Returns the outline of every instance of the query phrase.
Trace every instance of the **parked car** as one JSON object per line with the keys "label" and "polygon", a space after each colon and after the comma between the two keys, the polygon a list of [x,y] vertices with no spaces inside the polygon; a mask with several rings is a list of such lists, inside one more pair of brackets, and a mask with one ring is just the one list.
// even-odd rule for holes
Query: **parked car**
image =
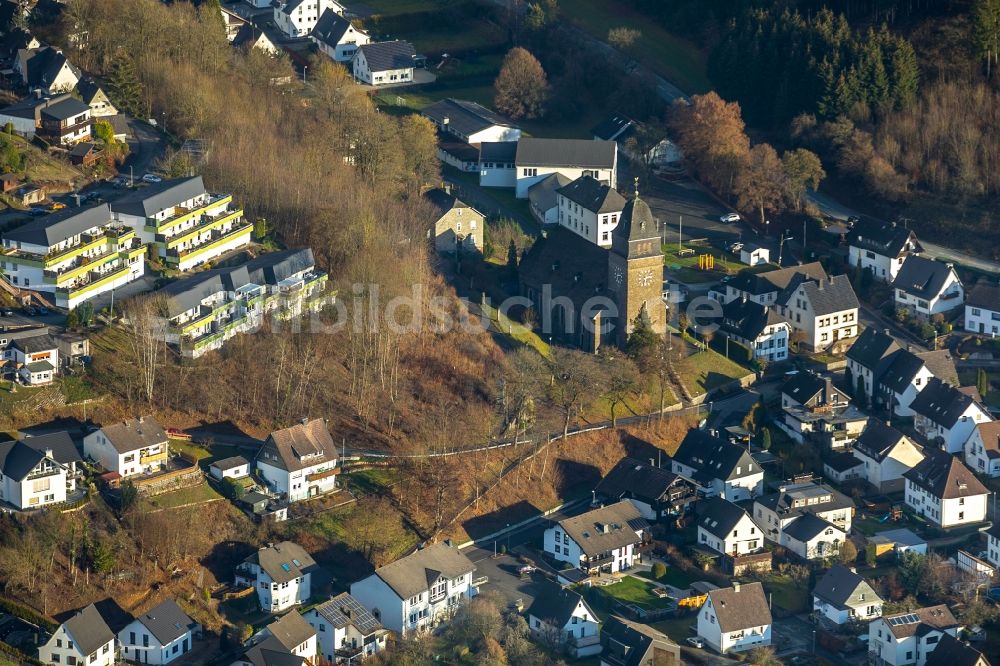
{"label": "parked car", "polygon": [[46,215],[48,212],[46,209],[38,207],[32,207],[27,210],[28,215],[34,217]]}
{"label": "parked car", "polygon": [[162,178],[154,174],[148,173],[142,176],[142,181],[149,183],[160,183],[162,180]]}
{"label": "parked car", "polygon": [[82,196],[82,201],[91,201],[100,198],[100,193],[96,191],[92,191]]}
{"label": "parked car", "polygon": [[51,211],[57,211],[66,208],[66,204],[59,202],[53,202],[49,204],[48,209]]}
{"label": "parked car", "polygon": [[743,242],[737,241],[729,243],[727,247],[728,251],[734,254],[738,254],[744,246]]}
{"label": "parked car", "polygon": [[8,309],[2,309],[4,310],[0,310],[0,316],[6,317],[13,316],[14,312],[12,310]]}
{"label": "parked car", "polygon": [[741,219],[740,214],[733,212],[722,215],[719,220],[724,223],[732,223],[739,222]]}
{"label": "parked car", "polygon": [[692,637],[687,637],[686,642],[691,646],[698,649],[702,649],[704,646],[704,642],[702,638],[696,636]]}

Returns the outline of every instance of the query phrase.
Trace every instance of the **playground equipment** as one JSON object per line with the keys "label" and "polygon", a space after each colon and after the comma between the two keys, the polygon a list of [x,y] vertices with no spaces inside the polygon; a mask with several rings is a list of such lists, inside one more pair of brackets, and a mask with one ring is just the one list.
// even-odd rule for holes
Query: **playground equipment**
{"label": "playground equipment", "polygon": [[708,254],[703,254],[698,256],[698,264],[700,270],[713,270],[714,268],[715,259],[714,255]]}

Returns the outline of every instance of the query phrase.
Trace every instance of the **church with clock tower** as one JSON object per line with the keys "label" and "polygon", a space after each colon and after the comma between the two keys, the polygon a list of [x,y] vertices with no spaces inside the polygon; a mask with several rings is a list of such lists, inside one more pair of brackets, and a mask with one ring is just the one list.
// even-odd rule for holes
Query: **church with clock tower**
{"label": "church with clock tower", "polygon": [[663,334],[666,329],[666,307],[663,301],[663,256],[661,246],[661,229],[649,207],[636,192],[623,208],[619,221],[611,233],[611,247],[602,247],[560,226],[545,230],[544,234],[522,257],[518,270],[521,295],[529,299],[535,312],[536,331],[544,338],[596,352],[601,346],[612,345],[623,347],[643,310],[654,331]]}

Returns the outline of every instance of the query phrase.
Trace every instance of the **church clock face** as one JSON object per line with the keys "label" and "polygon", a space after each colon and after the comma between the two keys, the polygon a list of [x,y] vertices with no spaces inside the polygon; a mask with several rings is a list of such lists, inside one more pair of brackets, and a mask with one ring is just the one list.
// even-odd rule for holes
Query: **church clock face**
{"label": "church clock face", "polygon": [[651,269],[647,269],[640,272],[637,277],[639,285],[643,287],[648,287],[653,281],[653,272]]}
{"label": "church clock face", "polygon": [[624,274],[620,266],[615,266],[613,273],[616,284],[620,286],[623,284]]}

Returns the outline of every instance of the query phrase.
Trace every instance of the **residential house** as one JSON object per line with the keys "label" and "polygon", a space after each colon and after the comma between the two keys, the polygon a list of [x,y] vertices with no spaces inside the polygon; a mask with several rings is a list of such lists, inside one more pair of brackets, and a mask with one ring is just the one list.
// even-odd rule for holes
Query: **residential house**
{"label": "residential house", "polygon": [[109,627],[94,604],[90,604],[59,625],[44,644],[39,647],[38,656],[43,663],[60,665],[67,664],[78,664],[82,666],[114,666],[116,659],[115,635]]}
{"label": "residential house", "polygon": [[[754,519],[769,540],[782,545],[789,545],[790,540],[796,541],[791,546],[797,547],[804,544],[815,546],[814,551],[806,551],[811,554],[819,549],[819,544],[832,544],[834,539],[843,540],[843,535],[850,532],[853,514],[854,504],[850,498],[835,490],[806,476],[797,478],[779,487],[778,492],[756,498],[754,505]],[[839,534],[826,532],[827,526],[836,528]],[[804,517],[808,519],[795,527]]]}
{"label": "residential house", "polygon": [[54,296],[56,306],[71,309],[91,298],[139,279],[144,273],[144,246],[137,237],[135,231],[114,221],[106,203],[86,208],[69,208],[38,218],[3,233],[3,252],[0,256],[0,266],[9,281],[16,286],[35,290]]}
{"label": "residential house", "polygon": [[100,85],[92,79],[88,78],[83,78],[78,81],[76,88],[83,102],[89,106],[91,118],[102,118],[116,115],[120,112],[112,103]]}
{"label": "residential house", "polygon": [[177,604],[173,599],[167,599],[147,612],[140,615],[118,633],[118,639],[121,650],[121,656],[128,661],[144,664],[162,665],[171,663],[192,651],[194,635],[201,632],[200,625],[193,621]]}
{"label": "residential house", "polygon": [[599,631],[600,620],[580,594],[555,583],[547,582],[535,597],[533,602],[526,612],[529,630],[534,639],[545,646],[558,651],[567,653],[574,659],[584,658],[598,654],[601,650]]}
{"label": "residential house", "polygon": [[[544,225],[555,224],[559,222],[558,190],[570,183],[570,179],[560,173],[552,173],[530,187],[528,191],[528,199],[531,212],[537,221]],[[511,162],[511,169],[513,169],[513,162]]]}
{"label": "residential house", "polygon": [[600,666],[679,666],[683,663],[679,646],[671,639],[661,632],[646,624],[641,624],[616,616],[610,616],[605,621],[601,630],[601,647]]}
{"label": "residential house", "polygon": [[405,636],[413,632],[428,629],[450,618],[460,606],[478,593],[472,578],[475,566],[464,554],[446,543],[438,543],[426,547],[383,567],[378,568],[373,574],[351,585],[350,594],[387,628]]}
{"label": "residential house", "polygon": [[[518,148],[518,142],[502,141],[498,142],[481,142],[479,149],[479,183],[481,187],[491,187],[514,188],[517,184],[517,176],[516,159]],[[569,178],[564,175],[569,183]]]}
{"label": "residential house", "polygon": [[543,538],[543,551],[556,560],[568,563],[590,574],[601,572],[615,573],[629,570],[641,557],[638,547],[643,545],[648,524],[637,507],[629,501],[625,500],[556,522],[545,530]]}
{"label": "residential house", "polygon": [[736,556],[759,552],[764,546],[763,534],[751,517],[743,508],[727,500],[716,497],[701,501],[697,507],[697,543],[723,554]]}
{"label": "residential house", "polygon": [[951,386],[936,377],[932,377],[912,402],[910,406],[915,415],[914,428],[929,441],[940,439],[946,451],[959,454],[977,424],[991,420],[985,409],[969,394]]}
{"label": "residential house", "polygon": [[85,436],[83,440],[84,455],[100,464],[107,471],[117,472],[123,479],[132,476],[149,474],[166,468],[169,456],[169,438],[163,428],[153,416],[141,416],[136,419],[130,419],[104,426],[100,429]]}
{"label": "residential house", "polygon": [[57,344],[60,363],[64,367],[70,367],[82,364],[85,359],[90,356],[90,349],[89,338],[85,335],[66,330],[54,335]]}
{"label": "residential house", "polygon": [[905,485],[904,474],[922,461],[925,457],[921,447],[899,431],[878,419],[872,418],[863,432],[854,443],[852,455],[864,464],[863,478],[880,492],[885,493],[899,492]]}
{"label": "residential house", "polygon": [[866,218],[856,224],[846,237],[849,247],[848,260],[851,265],[870,270],[874,278],[886,282],[893,282],[907,257],[920,254],[923,250],[913,232],[895,223],[885,223]]}
{"label": "residential house", "polygon": [[276,44],[278,37],[272,33],[262,30],[252,24],[248,23],[239,28],[233,39],[231,41],[231,45],[235,48],[242,49],[248,52],[255,49],[273,55],[278,55],[282,50]]}
{"label": "residential house", "polygon": [[849,397],[833,385],[831,379],[809,372],[800,372],[786,381],[782,389],[782,399],[783,420],[777,422],[780,428],[797,442],[815,441],[830,449],[843,449],[849,446],[863,430],[868,419],[867,415],[850,405]]}
{"label": "residential house", "polygon": [[309,610],[305,615],[305,619],[317,632],[319,654],[330,664],[345,660],[364,659],[385,649],[388,632],[371,612],[348,593],[344,592]]}
{"label": "residential house", "polygon": [[25,384],[30,386],[50,384],[59,372],[59,343],[53,335],[24,335],[13,338],[8,347],[9,355],[17,371],[18,378]]}
{"label": "residential house", "polygon": [[172,282],[156,293],[164,298],[166,323],[158,332],[185,357],[194,358],[221,347],[236,335],[256,332],[263,324],[268,313],[277,322],[320,310],[326,302],[327,274],[316,270],[312,252],[308,247],[263,254],[243,265],[206,271]]}
{"label": "residential house", "polygon": [[417,59],[415,49],[410,42],[399,40],[385,42],[372,42],[359,46],[352,60],[353,77],[360,82],[375,87],[390,85],[410,84],[413,80],[415,64]]}
{"label": "residential house", "polygon": [[849,483],[864,478],[865,474],[864,464],[849,451],[836,451],[828,454],[823,460],[823,476],[839,484]]}
{"label": "residential house", "polygon": [[735,502],[753,498],[763,491],[763,470],[744,447],[718,438],[714,433],[699,429],[690,429],[671,460],[672,471],[694,481],[706,496],[716,496]]}
{"label": "residential house", "polygon": [[250,244],[253,226],[244,216],[241,208],[234,206],[232,193],[208,193],[201,176],[187,178],[167,179],[127,194],[111,203],[111,210],[116,220],[133,228],[143,242],[151,245],[154,253],[170,267],[184,271],[214,260],[230,251]]}
{"label": "residential house", "polygon": [[593,141],[574,139],[552,139],[527,137],[520,139],[517,143],[515,159],[516,177],[515,194],[516,198],[527,198],[528,189],[547,174],[558,172],[573,180],[583,176],[590,176],[599,182],[614,188],[617,183],[617,143],[609,141]]}
{"label": "residential house", "polygon": [[914,255],[907,257],[893,282],[894,300],[897,309],[905,309],[916,316],[928,319],[933,315],[945,313],[962,306],[964,299],[964,288],[953,264],[940,262]]}
{"label": "residential house", "polygon": [[667,469],[626,457],[607,473],[594,490],[595,496],[614,502],[627,499],[638,509],[643,518],[652,521],[683,515],[690,505],[697,497],[697,490],[693,483]]}
{"label": "residential house", "polygon": [[463,202],[449,192],[441,189],[433,189],[426,192],[423,196],[435,209],[437,217],[429,231],[438,254],[481,254],[484,247],[485,216],[479,211]]}
{"label": "residential house", "polygon": [[19,176],[15,173],[6,173],[1,175],[0,176],[0,190],[4,194],[9,194],[19,188],[22,184]]}
{"label": "residential house", "polygon": [[840,564],[835,564],[817,581],[812,593],[814,611],[836,625],[843,625],[851,621],[866,622],[881,616],[883,601],[868,582],[855,571]]}
{"label": "residential house", "polygon": [[274,10],[273,19],[275,24],[284,36],[291,38],[306,37],[312,32],[325,12],[330,11],[336,14],[344,14],[344,7],[334,0],[279,0],[273,3]]}
{"label": "residential house", "polygon": [[738,652],[769,646],[771,642],[771,611],[760,582],[746,584],[734,583],[732,587],[709,590],[706,601],[699,612],[697,623],[697,634],[711,648],[723,654]]}
{"label": "residential house", "polygon": [[342,63],[347,63],[351,62],[359,46],[370,43],[370,38],[368,34],[354,25],[340,13],[331,8],[327,8],[322,14],[310,33],[310,37],[319,50],[335,61]]}
{"label": "residential house", "polygon": [[788,358],[791,325],[773,309],[742,296],[722,305],[722,318],[719,324],[719,334],[745,346],[752,351],[755,358],[764,361],[780,361]]}
{"label": "residential house", "polygon": [[17,510],[35,509],[65,502],[70,495],[76,491],[77,480],[81,477],[81,459],[72,440],[65,431],[9,441],[0,442],[0,502]]}
{"label": "residential house", "polygon": [[[6,66],[11,67],[16,61],[18,53],[22,50],[41,48],[41,43],[29,30],[8,24],[9,28],[0,32],[0,57],[0,61],[4,62]],[[20,75],[12,68],[5,71],[4,76],[10,86],[20,82]],[[4,0],[3,7],[8,7],[15,3],[10,0]]]}
{"label": "residential house", "polygon": [[893,416],[913,416],[912,403],[931,377],[935,377],[953,386],[958,386],[958,375],[949,351],[942,350],[914,353],[908,349],[899,351],[882,374],[875,387],[874,402],[891,410]]}
{"label": "residential house", "polygon": [[317,662],[318,649],[317,632],[300,613],[293,611],[270,623],[247,641],[247,651],[231,666],[290,666],[294,663],[306,666]]}
{"label": "residential house", "polygon": [[558,219],[559,224],[597,245],[610,248],[612,231],[616,228],[622,212],[627,202],[610,184],[600,182],[591,176],[587,175],[578,178],[556,191]]}
{"label": "residential house", "polygon": [[43,202],[47,196],[46,188],[43,186],[37,186],[30,183],[19,188],[14,192],[13,199],[22,206],[28,206]]}
{"label": "residential house", "polygon": [[338,451],[324,419],[304,420],[300,423],[271,433],[258,453],[255,462],[258,473],[274,493],[286,497],[291,502],[299,501],[331,492],[337,489],[336,476],[340,473]]}
{"label": "residential house", "polygon": [[985,531],[987,538],[987,544],[986,559],[996,567],[1000,567],[1000,522],[993,522],[989,529]]}
{"label": "residential house", "polygon": [[496,142],[517,142],[521,136],[521,130],[508,119],[475,102],[451,98],[447,98],[430,104],[421,111],[421,115],[431,120],[440,132],[453,136],[468,144],[477,145]]}
{"label": "residential house", "polygon": [[248,24],[248,21],[239,14],[231,9],[220,4],[220,11],[225,29],[226,36],[228,41],[232,42],[241,27]]}
{"label": "residential house", "polygon": [[827,275],[820,262],[806,264],[763,272],[757,272],[745,270],[724,281],[725,289],[725,303],[742,298],[767,306],[776,305],[779,294],[788,287],[795,278],[800,275],[818,281],[827,279]]}
{"label": "residential house", "polygon": [[987,502],[990,492],[969,469],[957,457],[935,449],[925,449],[925,459],[905,473],[905,503],[915,512],[923,516],[930,522],[942,528],[982,522],[987,518]]}
{"label": "residential house", "polygon": [[765,265],[770,263],[770,249],[746,242],[740,250],[739,253],[741,263],[753,266]]}
{"label": "residential house", "polygon": [[68,146],[89,140],[92,134],[91,129],[91,112],[89,106],[74,98],[68,98],[46,105],[39,110],[39,125],[36,130],[36,135],[53,144]]}
{"label": "residential house", "polygon": [[964,320],[964,329],[968,331],[994,337],[1000,332],[1000,285],[980,280],[968,293],[965,305]]}
{"label": "residential house", "polygon": [[312,575],[318,571],[318,567],[312,557],[298,544],[289,541],[286,541],[259,549],[256,553],[247,557],[236,569],[234,578],[237,586],[252,587],[256,590],[261,609],[270,613],[279,613],[308,602],[312,594]]}
{"label": "residential house", "polygon": [[816,280],[801,275],[796,277],[778,297],[779,313],[788,320],[796,333],[801,335],[806,348],[813,351],[826,350],[835,351],[857,336],[859,303],[848,276],[842,275]]}
{"label": "residential house", "polygon": [[597,125],[592,128],[590,132],[594,140],[613,141],[622,141],[632,134],[636,123],[631,119],[624,115],[619,113],[613,113],[605,118]]}
{"label": "residential house", "polygon": [[989,421],[976,424],[972,432],[963,447],[965,463],[975,472],[993,478],[1000,477],[1000,421]]}
{"label": "residential house", "polygon": [[812,513],[805,513],[782,528],[779,543],[791,552],[805,560],[824,559],[837,556],[841,551],[841,547],[847,538],[847,532],[839,526],[832,523]]}
{"label": "residential house", "polygon": [[986,658],[978,649],[950,634],[944,634],[926,660],[925,666],[990,666],[990,662]]}
{"label": "residential house", "polygon": [[960,624],[946,605],[942,604],[937,606],[922,608],[912,611],[886,616],[869,623],[868,634],[869,663],[875,666],[925,666],[929,658],[946,635],[956,637],[961,629]]}
{"label": "residential house", "polygon": [[209,474],[214,478],[218,480],[231,479],[239,479],[248,477],[250,472],[250,462],[242,456],[233,456],[211,463],[209,469]]}
{"label": "residential house", "polygon": [[16,60],[13,67],[15,72],[19,75],[24,86],[30,90],[41,89],[44,93],[65,92],[73,90],[76,86],[80,78],[80,71],[68,61],[62,51],[50,46],[40,46],[36,48],[25,48],[18,51]]}
{"label": "residential house", "polygon": [[82,142],[78,143],[69,150],[68,155],[71,163],[78,166],[89,167],[94,165],[104,152],[94,142]]}
{"label": "residential house", "polygon": [[897,355],[902,349],[889,334],[889,330],[870,327],[863,330],[846,354],[847,366],[846,379],[857,400],[864,404],[880,393],[877,389],[879,380]]}

